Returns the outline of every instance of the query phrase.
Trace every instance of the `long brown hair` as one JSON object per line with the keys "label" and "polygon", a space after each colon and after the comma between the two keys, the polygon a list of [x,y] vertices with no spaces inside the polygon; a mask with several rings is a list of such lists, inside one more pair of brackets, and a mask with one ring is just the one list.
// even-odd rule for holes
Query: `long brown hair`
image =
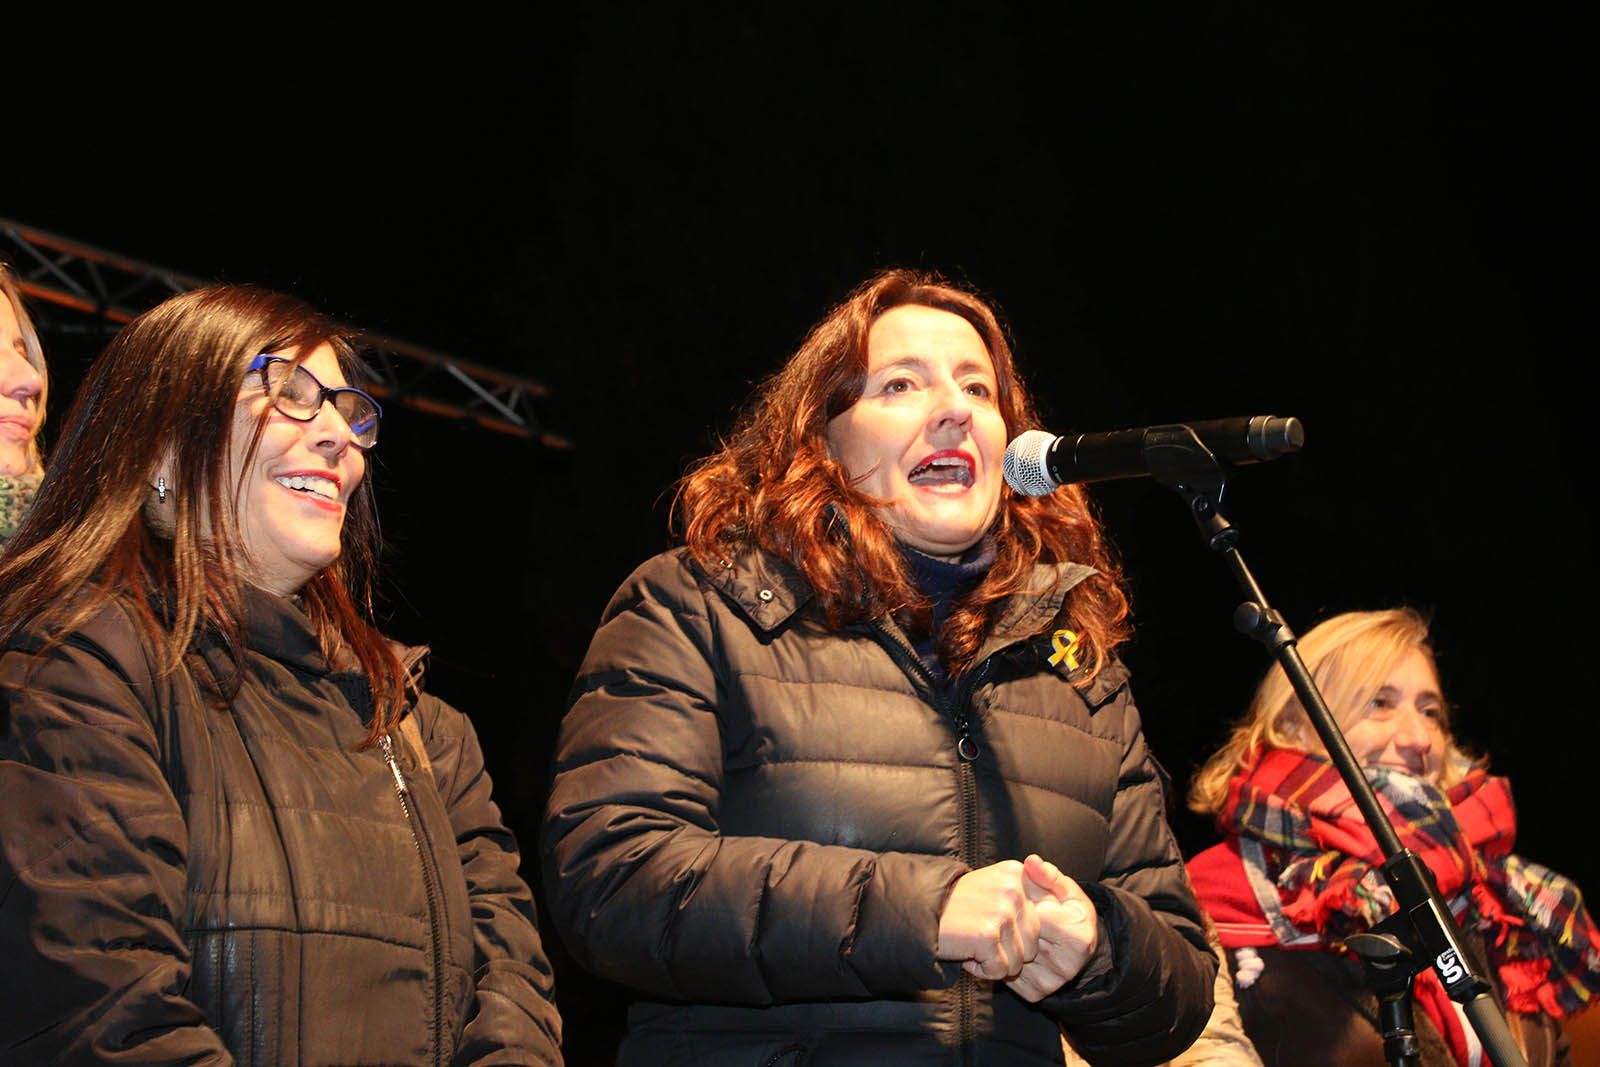
{"label": "long brown hair", "polygon": [[[0,560],[0,645],[11,642],[25,626],[46,625],[60,635],[79,627],[113,598],[125,602],[162,653],[164,669],[175,670],[198,635],[215,635],[240,665],[245,560],[235,512],[236,486],[227,485],[231,431],[246,364],[256,354],[297,348],[302,357],[324,343],[331,344],[349,375],[357,371],[353,350],[331,321],[294,297],[247,286],[217,286],[173,297],[125,326],[90,369],[74,402],[32,510]],[[315,575],[299,594],[330,662],[355,662],[371,682],[375,709],[368,744],[399,722],[405,703],[406,669],[373,623],[372,589],[379,538],[370,482],[365,478],[350,498],[337,562]],[[161,466],[170,471],[173,502],[157,523],[151,510],[153,476]],[[272,410],[269,405],[258,422],[246,458],[248,467]],[[220,679],[220,696],[227,698],[229,681]]]}
{"label": "long brown hair", "polygon": [[[861,398],[866,377],[868,334],[877,317],[898,306],[920,305],[956,314],[974,326],[995,365],[998,404],[1009,436],[1038,425],[997,313],[981,297],[934,274],[895,269],[871,277],[817,324],[787,363],[760,387],[754,401],[717,452],[696,464],[680,483],[674,514],[688,549],[705,567],[745,546],[758,546],[790,562],[808,581],[831,628],[886,614],[927,627],[927,603],[915,587],[896,539],[876,510],[885,503],[858,491],[827,449],[827,423]],[[953,677],[968,669],[1005,599],[1030,587],[1035,563],[1080,562],[1098,572],[1070,590],[1059,616],[1078,633],[1090,667],[1078,680],[1086,685],[1127,633],[1128,602],[1119,571],[1085,491],[1074,485],[1042,498],[1026,498],[1005,487],[993,532],[998,557],[983,580],[956,603],[939,639],[939,657]]]}
{"label": "long brown hair", "polygon": [[[1359,719],[1402,657],[1415,648],[1433,664],[1427,619],[1410,607],[1385,610],[1343,613],[1314,626],[1296,644],[1342,729]],[[1224,745],[1196,772],[1189,794],[1189,808],[1202,814],[1215,814],[1226,802],[1231,778],[1247,770],[1262,752],[1275,748],[1312,752],[1321,751],[1321,744],[1282,667],[1275,663],[1262,679],[1247,710]],[[1447,720],[1443,725],[1447,748],[1441,755],[1442,785],[1452,785],[1472,759],[1455,745]]]}
{"label": "long brown hair", "polygon": [[24,304],[19,287],[8,264],[0,260],[0,297],[9,302],[17,319],[27,361],[38,373],[40,380],[40,390],[35,400],[38,416],[33,435],[28,444],[27,453],[30,473],[42,470],[42,453],[39,445],[47,409],[48,387],[48,372],[38,335]]}

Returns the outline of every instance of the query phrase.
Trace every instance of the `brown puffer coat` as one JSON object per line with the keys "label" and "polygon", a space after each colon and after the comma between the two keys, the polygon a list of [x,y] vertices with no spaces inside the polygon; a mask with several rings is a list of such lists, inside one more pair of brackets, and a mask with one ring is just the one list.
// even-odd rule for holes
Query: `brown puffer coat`
{"label": "brown puffer coat", "polygon": [[[1112,664],[1082,693],[1050,662],[1050,629],[1067,590],[1089,572],[1084,567],[1040,568],[1037,592],[1009,604],[974,668],[949,695],[935,689],[903,638],[886,624],[828,633],[816,620],[809,589],[786,566],[753,552],[706,575],[680,550],[645,563],[614,596],[581,670],[560,739],[543,840],[545,875],[558,928],[583,964],[646,995],[633,1009],[620,1063],[646,1065],[1061,1064],[1060,1027],[1095,1064],[1143,1064],[1164,1060],[1189,1044],[1208,1016],[1215,967],[1164,816],[1162,792],[1120,664]],[[1100,910],[1103,949],[1080,978],[1037,1006],[935,959],[938,918],[953,882],[970,869],[1037,851],[1083,884]],[[956,754],[963,722],[979,752],[971,763]]]}
{"label": "brown puffer coat", "polygon": [[559,1026],[528,888],[519,878],[516,844],[500,822],[472,727],[459,712],[429,697],[413,709],[430,767],[395,736],[383,747],[357,751],[371,694],[362,676],[330,670],[303,615],[289,600],[251,593],[242,684],[230,707],[217,709],[195,684],[207,668],[196,655],[167,675],[122,607],[113,605],[47,652],[35,636],[13,643],[0,665],[0,1063],[329,1064],[559,1063]]}
{"label": "brown puffer coat", "polygon": [[[1262,948],[1235,950],[1233,958],[1254,956],[1249,966],[1249,985],[1240,985],[1237,996],[1244,1025],[1267,1067],[1385,1067],[1389,1063],[1382,1040],[1378,998],[1366,989],[1359,964],[1352,959],[1317,949]],[[1558,1022],[1548,1016],[1506,1013],[1507,1026],[1530,1067],[1570,1067],[1567,1042]],[[1419,1006],[1412,1011],[1421,1067],[1458,1067],[1458,1062],[1425,1011]],[[1462,943],[1477,956],[1481,973],[1492,973],[1483,958],[1481,938],[1467,930]]]}

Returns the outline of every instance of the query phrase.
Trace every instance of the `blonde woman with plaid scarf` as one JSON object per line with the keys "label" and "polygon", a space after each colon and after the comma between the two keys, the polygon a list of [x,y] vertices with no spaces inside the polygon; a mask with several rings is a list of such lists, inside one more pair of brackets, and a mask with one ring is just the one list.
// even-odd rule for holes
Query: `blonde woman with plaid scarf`
{"label": "blonde woman with plaid scarf", "polygon": [[[1190,807],[1216,816],[1224,841],[1189,861],[1191,879],[1231,959],[1242,1020],[1266,1067],[1385,1064],[1374,999],[1344,941],[1393,912],[1392,897],[1375,868],[1382,856],[1338,774],[1328,761],[1281,669],[1274,666],[1227,744],[1198,772],[1191,792]],[[1405,845],[1424,858],[1489,976],[1531,1067],[1574,1063],[1559,1021],[1591,1004],[1600,987],[1600,939],[1574,882],[1512,853],[1516,825],[1509,784],[1455,746],[1423,617],[1405,609],[1337,615],[1306,633],[1299,647]],[[1415,981],[1416,1025],[1424,1067],[1487,1064],[1473,1031],[1430,970]]]}

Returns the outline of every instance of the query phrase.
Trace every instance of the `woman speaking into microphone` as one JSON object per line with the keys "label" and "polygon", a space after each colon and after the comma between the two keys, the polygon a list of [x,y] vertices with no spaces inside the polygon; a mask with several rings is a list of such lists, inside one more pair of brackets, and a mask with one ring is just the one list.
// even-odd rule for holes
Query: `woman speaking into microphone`
{"label": "woman speaking into microphone", "polygon": [[642,565],[612,599],[582,667],[561,735],[542,848],[555,920],[581,962],[639,992],[619,1061],[626,1064],[1062,1063],[1062,1032],[1095,1064],[1154,1063],[1183,1049],[1206,1021],[1214,968],[1163,812],[1162,787],[1114,649],[1127,633],[1125,592],[1081,488],[1031,500],[1004,487],[1000,463],[1009,436],[1036,423],[995,313],[978,297],[927,275],[892,270],[869,280],[823,319],[760,393],[725,445],[688,474],[677,498],[683,545]]}

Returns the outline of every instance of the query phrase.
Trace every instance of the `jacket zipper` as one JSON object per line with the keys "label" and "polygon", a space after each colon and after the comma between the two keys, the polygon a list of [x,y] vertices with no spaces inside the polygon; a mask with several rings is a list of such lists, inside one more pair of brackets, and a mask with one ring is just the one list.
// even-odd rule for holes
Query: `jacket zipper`
{"label": "jacket zipper", "polygon": [[402,810],[406,817],[420,861],[428,908],[433,969],[433,1053],[435,1065],[443,1065],[443,986],[442,979],[443,957],[443,934],[439,917],[438,887],[435,882],[435,873],[426,847],[419,817],[409,800],[410,792],[397,761],[390,736],[386,734],[379,738],[379,744],[384,758],[394,778],[395,788]]}
{"label": "jacket zipper", "polygon": [[[956,767],[960,812],[958,851],[960,860],[974,871],[980,865],[976,850],[978,803],[973,763],[981,752],[972,735],[969,702],[974,691],[988,673],[998,653],[992,653],[957,682],[954,692],[947,699],[915,651],[878,620],[871,620],[871,631],[904,672],[924,680],[928,692],[934,699],[928,702],[948,718],[957,736],[956,750],[959,758]],[[976,1034],[976,980],[963,969],[956,984],[959,1038],[963,1063],[970,1063]]]}
{"label": "jacket zipper", "polygon": [[957,752],[962,763],[970,763],[978,758],[981,750],[972,735],[969,702],[972,694],[988,673],[999,652],[992,653],[959,681],[951,698],[945,696],[920,658],[901,638],[877,620],[872,620],[868,628],[873,636],[890,654],[902,671],[922,681],[930,698],[925,700],[949,720],[957,735]]}
{"label": "jacket zipper", "polygon": [[[952,702],[953,718],[958,734],[958,759],[957,771],[962,820],[960,846],[963,861],[971,869],[979,868],[980,858],[976,852],[978,804],[974,765],[979,753],[978,745],[971,737],[969,700],[992,664],[992,655],[958,681]],[[960,1031],[964,1062],[972,1063],[972,1044],[976,1036],[976,979],[963,971],[960,977]]]}
{"label": "jacket zipper", "polygon": [[770,1057],[763,1063],[762,1067],[775,1067],[785,1060],[794,1057],[793,1062],[798,1065],[803,1063],[806,1050],[802,1045],[795,1043],[784,1047]]}

